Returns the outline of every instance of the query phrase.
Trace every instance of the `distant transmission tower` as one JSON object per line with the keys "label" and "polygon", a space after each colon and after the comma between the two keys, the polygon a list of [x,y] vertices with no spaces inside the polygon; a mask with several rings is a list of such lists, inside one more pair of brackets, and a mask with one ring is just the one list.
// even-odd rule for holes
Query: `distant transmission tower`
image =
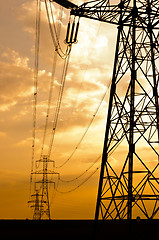
{"label": "distant transmission tower", "polygon": [[47,155],[43,155],[41,159],[36,161],[36,164],[40,166],[41,164],[41,167],[38,167],[36,171],[31,174],[33,174],[35,178],[34,183],[34,194],[30,196],[33,198],[28,202],[30,203],[32,208],[33,208],[33,219],[35,220],[46,219],[50,219],[50,212],[49,193],[49,185],[51,184],[55,185],[55,181],[51,180],[50,176],[48,175],[52,176],[55,174],[59,174],[49,169],[49,165],[51,164],[53,170],[54,165],[54,161],[49,159],[48,159]]}
{"label": "distant transmission tower", "polygon": [[78,7],[68,1],[56,0],[56,2],[67,8],[71,8],[71,14],[76,16],[88,18],[117,25],[118,30],[114,63],[112,82],[111,86],[105,138],[102,161],[96,210],[95,219],[126,219],[130,220],[139,216],[142,218],[150,219],[158,217],[159,207],[159,156],[158,152],[159,146],[159,110],[158,93],[159,73],[158,69],[159,59],[159,0],[122,0],[115,4],[108,0],[98,0],[85,3]]}
{"label": "distant transmission tower", "polygon": [[[36,147],[37,119],[37,103],[39,72],[39,58],[40,40],[41,18],[41,11],[42,13],[41,4],[42,0],[36,0],[35,42],[35,55],[34,78],[34,83],[33,106],[33,120],[32,143],[32,162],[31,166],[30,189],[30,194],[31,198],[29,202],[33,210],[33,220],[46,219],[50,219],[50,193],[51,191],[50,186],[53,185],[55,189],[55,181],[60,174],[54,171],[55,164],[53,160],[50,160],[58,119],[62,100],[63,93],[70,55],[72,44],[77,42],[77,38],[78,28],[79,22],[75,27],[75,22],[73,23],[74,27],[72,27],[71,36],[68,31],[67,37],[65,42],[67,46],[65,51],[62,50],[59,39],[61,26],[58,23],[58,30],[56,29],[53,12],[51,5],[48,0],[44,0],[46,10],[46,14],[48,19],[49,28],[51,36],[54,46],[55,53],[53,61],[53,69],[50,81],[50,87],[48,95],[48,104],[46,114],[42,144],[41,151],[40,160],[35,160]],[[62,75],[60,81],[60,88],[58,94],[58,99],[57,99],[54,117],[50,122],[52,126],[49,137],[51,141],[47,147],[46,141],[46,137],[48,129],[48,123],[50,115],[51,103],[52,105],[53,88],[57,59],[57,55],[64,61],[64,65],[62,71]],[[62,11],[59,14],[59,20],[56,21],[62,24]],[[43,154],[45,146],[47,149],[47,155]]]}

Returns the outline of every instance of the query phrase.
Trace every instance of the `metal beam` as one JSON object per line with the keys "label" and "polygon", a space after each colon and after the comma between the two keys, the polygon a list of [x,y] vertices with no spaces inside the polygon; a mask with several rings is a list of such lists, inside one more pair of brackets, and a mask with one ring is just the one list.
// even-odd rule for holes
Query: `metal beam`
{"label": "metal beam", "polygon": [[78,6],[71,2],[67,0],[50,0],[50,2],[55,2],[64,7],[68,9],[77,8]]}

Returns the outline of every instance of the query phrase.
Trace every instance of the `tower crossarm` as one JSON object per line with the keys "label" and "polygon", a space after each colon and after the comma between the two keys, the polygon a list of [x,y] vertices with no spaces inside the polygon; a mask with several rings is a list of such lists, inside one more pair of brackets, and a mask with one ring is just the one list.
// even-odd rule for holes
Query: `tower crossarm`
{"label": "tower crossarm", "polygon": [[159,6],[159,1],[156,1],[156,5],[154,7],[153,4],[151,10],[150,8],[147,1],[145,0],[141,1],[137,1],[137,3],[136,8],[132,7],[131,2],[132,1],[126,0],[121,1],[117,4],[113,4],[112,5],[111,0],[98,0],[94,1],[91,1],[84,3],[80,6],[76,7],[74,6],[71,10],[71,15],[80,16],[78,17],[83,17],[100,21],[118,25],[123,26],[121,25],[127,26],[131,25],[134,14],[136,15],[136,27],[141,28],[145,28],[148,26],[149,22],[149,15],[151,19],[151,27],[154,28],[158,28],[159,26],[159,10],[158,12]]}
{"label": "tower crossarm", "polygon": [[118,0],[118,3],[114,4],[114,0],[95,0],[83,3],[82,5],[78,6],[70,1],[66,0],[48,0],[51,2],[55,2],[60,5],[66,8],[71,10],[71,15],[87,18],[95,20],[109,23],[121,26],[130,26],[132,23],[133,16],[135,15],[136,21],[136,28],[141,28],[143,29],[148,28],[155,29],[159,29],[159,0],[152,0],[151,8],[148,0],[136,1],[136,7],[132,6],[132,4],[131,0]]}
{"label": "tower crossarm", "polygon": [[[59,173],[49,170],[47,170],[47,174],[55,174],[59,175]],[[43,170],[38,170],[32,173],[33,174],[43,174]]]}
{"label": "tower crossarm", "polygon": [[121,12],[123,12],[123,16],[125,16],[125,18],[129,18],[127,17],[132,15],[131,14],[132,8],[128,6],[128,1],[121,2],[118,4],[110,4],[112,3],[108,0],[107,1],[105,0],[101,1],[97,0],[99,1],[92,1],[84,3],[80,6],[72,9],[71,12],[71,14],[76,16],[83,17],[100,21],[109,23],[116,24],[118,25],[119,23]]}
{"label": "tower crossarm", "polygon": [[48,0],[51,2],[55,2],[65,8],[70,9],[78,7],[78,6],[68,0]]}

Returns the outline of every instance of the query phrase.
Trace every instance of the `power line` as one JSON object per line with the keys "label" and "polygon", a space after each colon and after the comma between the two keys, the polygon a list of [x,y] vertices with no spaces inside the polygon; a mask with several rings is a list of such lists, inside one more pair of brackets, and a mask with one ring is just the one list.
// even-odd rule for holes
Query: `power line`
{"label": "power line", "polygon": [[[43,141],[42,145],[41,156],[43,155],[43,152],[47,129],[50,110],[54,80],[55,71],[57,58],[57,54],[59,54],[58,49],[59,48],[63,54],[64,54],[64,53],[61,48],[59,41],[59,35],[56,30],[54,20],[52,8],[50,9],[53,22],[53,25],[55,34],[53,33],[53,29],[52,29],[50,20],[49,13],[46,1],[45,1],[47,16],[48,14],[48,18],[50,29],[51,35],[54,43],[55,49],[55,53],[54,57],[53,66],[52,77],[50,81],[50,88],[48,101],[48,105],[45,124],[44,130]],[[36,21],[36,31],[35,52],[35,64],[34,85],[34,121],[33,119],[34,127],[33,132],[34,140],[34,144],[32,145],[33,149],[34,150],[35,144],[35,136],[36,120],[36,116],[37,94],[37,88],[38,76],[39,54],[39,49],[40,27],[40,21],[41,5],[40,1],[37,0],[38,12],[37,10]],[[55,116],[53,123],[52,134],[50,141],[50,146],[48,152],[48,156],[50,156],[54,139],[55,132],[57,124],[60,109],[62,98],[64,87],[68,66],[70,53],[71,49],[71,45],[68,46],[70,47],[66,49],[65,58],[61,57],[63,58],[61,59],[65,59],[63,71],[61,81],[61,85],[60,89],[57,103],[56,107]],[[71,155],[72,156],[68,159],[70,160],[81,143],[86,134],[94,119],[100,107],[107,92],[108,91],[106,91],[103,96],[100,103],[93,116],[85,132],[79,142],[75,150]],[[99,160],[99,156],[92,165],[76,178],[66,182],[69,182],[74,181],[82,176],[93,167],[95,163]],[[79,185],[70,191],[72,192],[81,186],[95,174],[95,173],[99,168],[96,169],[96,170]],[[33,150],[33,155],[34,157],[34,152]]]}
{"label": "power line", "polygon": [[[57,59],[57,54],[60,54],[55,47],[55,52],[53,62],[52,77],[51,75],[49,94],[48,101],[48,105],[46,114],[46,118],[44,127],[44,131],[42,143],[41,155],[40,160],[36,161],[38,164],[43,161],[43,166],[41,170],[38,170],[39,166],[35,165],[34,167],[35,161],[34,157],[35,153],[35,140],[37,116],[37,104],[38,82],[39,60],[39,54],[40,32],[41,8],[41,0],[37,0],[36,19],[35,42],[35,55],[34,78],[34,88],[33,111],[33,120],[32,143],[32,161],[30,181],[30,196],[32,200],[29,201],[29,203],[34,204],[30,206],[34,208],[34,212],[36,216],[35,219],[41,218],[42,212],[39,216],[39,210],[46,214],[49,219],[50,219],[49,201],[48,196],[48,183],[54,183],[51,179],[49,182],[46,175],[52,173],[47,171],[47,163],[53,160],[48,160],[50,156],[54,138],[56,126],[57,125],[58,117],[60,109],[65,82],[68,66],[71,49],[71,44],[67,47],[67,51],[64,60],[64,65],[62,73],[61,82],[58,99],[56,107],[55,116],[53,124],[53,129],[52,134],[50,138],[50,145],[48,151],[49,155],[43,155],[44,146],[45,142],[48,125],[48,121],[49,117],[52,98],[53,89],[55,72]],[[39,181],[36,181],[36,174],[43,174],[43,179]],[[33,194],[31,194],[32,178],[34,175],[34,185]],[[60,33],[60,24],[57,32],[56,33],[56,37],[58,40]],[[37,183],[40,184],[40,188],[37,190]],[[43,211],[44,205],[46,205],[46,209]],[[47,15],[48,13],[48,8],[46,7]],[[41,190],[43,193],[39,194]],[[56,30],[55,27],[54,25],[54,30]],[[40,202],[41,201],[41,205],[39,206]],[[39,201],[39,200],[41,196],[41,200]],[[45,3],[47,6],[46,0]],[[62,15],[59,17],[62,18]],[[35,171],[33,171],[34,169],[35,167]],[[52,172],[53,174],[56,172]],[[53,19],[53,14],[52,17]],[[58,43],[59,45],[59,40]]]}
{"label": "power line", "polygon": [[39,54],[40,36],[40,29],[41,11],[41,1],[39,0],[37,0],[36,9],[36,21],[35,25],[36,29],[35,34],[35,54],[34,71],[34,86],[33,103],[33,121],[32,138],[32,158],[31,167],[30,184],[30,192],[31,190],[32,174],[34,166],[35,149],[35,145],[36,129],[36,124],[37,104],[37,100],[38,82],[38,77],[39,59]]}
{"label": "power line", "polygon": [[72,192],[78,189],[88,181],[100,168],[100,166],[96,168],[95,171],[92,172],[85,180],[81,182],[82,183],[77,186],[67,191],[62,191],[58,190],[58,187],[56,190],[58,193],[65,194]]}
{"label": "power line", "polygon": [[61,84],[58,98],[56,106],[55,114],[54,119],[52,126],[52,132],[51,134],[49,147],[48,152],[48,156],[52,155],[51,154],[53,144],[54,140],[55,133],[58,119],[59,114],[61,105],[62,98],[64,89],[66,76],[68,68],[69,61],[70,55],[67,55],[69,56],[65,59],[63,71],[61,80]]}
{"label": "power line", "polygon": [[[59,36],[56,30],[55,22],[54,17],[53,10],[52,9],[52,5],[50,1],[49,3],[50,9],[52,21],[53,23],[53,27],[55,35],[56,41],[58,48],[64,56],[65,54],[62,49],[60,45],[59,38]],[[49,21],[50,24],[50,18],[48,19]]]}
{"label": "power line", "polygon": [[54,19],[53,13],[51,5],[51,2],[50,5],[50,9],[53,25],[53,27],[52,27],[49,11],[47,3],[47,0],[45,0],[46,13],[47,13],[48,20],[50,32],[54,47],[55,47],[55,51],[57,51],[58,55],[63,59],[65,59],[70,53],[71,48],[71,44],[67,45],[67,47],[65,53],[63,51],[60,45],[58,37],[56,30]]}
{"label": "power line", "polygon": [[[68,56],[66,55],[70,53],[71,49],[70,45],[68,45],[70,48],[68,53],[66,49],[66,53],[63,52],[61,47],[59,41],[55,25],[53,13],[52,6],[51,2],[50,5],[50,9],[53,25],[53,29],[51,24],[50,17],[48,7],[46,0],[45,1],[46,11],[47,13],[49,25],[50,31],[54,46],[55,46],[55,52],[56,50],[59,55],[58,49],[60,49],[62,53],[66,58]],[[57,168],[60,168],[64,166],[73,156],[76,151],[83,140],[91,125],[101,105],[108,90],[109,89],[107,89],[103,96],[99,105],[96,110],[94,115],[85,131],[77,145],[69,157],[64,163],[59,166],[55,167]],[[50,149],[52,149],[52,147],[54,139],[55,131],[57,123],[58,114],[59,114],[58,110],[60,107],[58,102],[57,100],[57,105],[56,109],[55,116],[53,124],[52,137],[50,143],[50,147],[48,152],[49,156],[51,153]],[[61,102],[60,103],[61,105]]]}
{"label": "power line", "polygon": [[93,116],[90,121],[86,129],[85,130],[85,131],[77,144],[73,151],[68,158],[64,163],[58,166],[56,166],[56,168],[60,168],[64,166],[69,160],[70,162],[70,160],[73,156],[83,140],[88,131],[96,116],[105,97],[110,87],[111,82],[109,82],[109,84],[99,103],[99,104],[94,113]]}
{"label": "power line", "polygon": [[101,157],[101,155],[99,156],[98,157],[86,170],[75,178],[74,178],[70,180],[60,179],[62,178],[58,179],[62,182],[68,182],[66,183],[71,182],[72,182],[78,179],[88,172],[99,160]]}
{"label": "power line", "polygon": [[46,135],[48,124],[49,117],[51,104],[53,92],[54,80],[56,67],[57,57],[57,52],[55,52],[54,55],[53,63],[52,74],[50,82],[50,88],[49,92],[48,105],[47,110],[45,123],[44,130],[43,139],[41,151],[41,158],[43,154],[44,147],[46,136]]}
{"label": "power line", "polygon": [[[50,32],[54,43],[55,49],[55,53],[53,63],[52,78],[51,76],[49,95],[48,102],[48,106],[47,110],[45,123],[44,130],[42,145],[41,152],[41,158],[43,153],[46,136],[47,129],[51,103],[53,90],[54,80],[56,67],[57,57],[58,52],[57,49],[57,45],[62,52],[59,41],[61,26],[60,28],[61,24],[59,23],[57,32],[56,30],[54,18],[52,9],[51,5],[52,5],[50,2],[50,10],[52,18],[54,29],[55,35],[53,32],[49,14],[48,5],[47,7],[47,2],[45,1],[46,10],[48,18],[49,25],[50,27]],[[54,123],[53,130],[54,128],[52,135],[54,135],[58,119],[59,109],[60,111],[60,106],[62,98],[63,91],[65,79],[67,71],[66,66],[69,64],[66,62],[70,60],[68,59],[66,59],[70,53],[71,49],[71,44],[69,47],[69,52],[67,52],[66,58],[61,58],[65,60],[63,70],[61,81],[61,85],[58,98],[56,107],[54,120],[53,123]],[[60,14],[59,17],[59,22],[63,21],[62,20],[62,14]],[[54,140],[50,140],[50,146],[52,148],[51,144],[54,144],[52,143],[51,142]],[[54,139],[54,136],[51,136],[51,139]],[[49,149],[48,151],[50,155],[50,147]],[[65,55],[63,52],[62,53]]]}

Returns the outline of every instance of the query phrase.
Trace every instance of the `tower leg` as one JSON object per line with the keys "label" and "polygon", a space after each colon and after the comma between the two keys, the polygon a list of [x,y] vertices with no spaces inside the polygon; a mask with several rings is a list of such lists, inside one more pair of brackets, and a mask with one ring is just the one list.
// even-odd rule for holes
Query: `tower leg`
{"label": "tower leg", "polygon": [[97,200],[95,216],[95,220],[97,221],[99,216],[99,211],[100,207],[101,197],[103,181],[104,172],[105,168],[105,164],[107,160],[107,145],[109,132],[111,121],[110,123],[112,109],[113,99],[114,93],[115,95],[116,85],[116,74],[118,59],[118,55],[120,40],[120,36],[122,27],[119,27],[118,30],[117,40],[116,47],[115,59],[114,63],[114,67],[112,81],[110,94],[109,105],[107,121],[105,137],[104,145],[103,150],[102,161],[101,165],[101,169],[99,183],[98,193]]}

